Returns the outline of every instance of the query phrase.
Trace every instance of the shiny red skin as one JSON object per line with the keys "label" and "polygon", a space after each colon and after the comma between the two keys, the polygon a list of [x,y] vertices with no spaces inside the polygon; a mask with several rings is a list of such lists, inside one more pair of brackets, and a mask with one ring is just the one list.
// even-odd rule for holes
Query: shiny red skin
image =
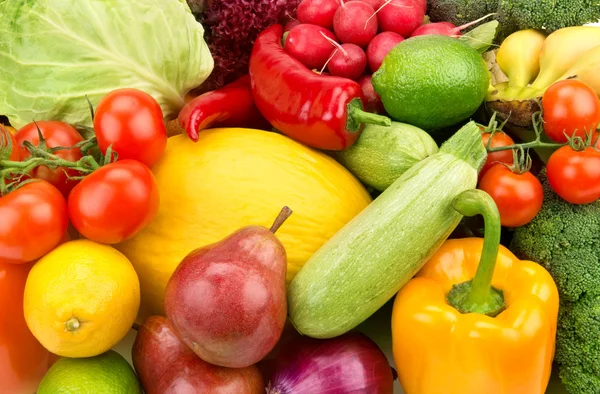
{"label": "shiny red skin", "polygon": [[[16,133],[15,137],[18,144],[21,148],[20,158],[23,160],[31,156],[30,152],[23,146],[24,141],[30,141],[34,146],[39,146],[38,126],[46,142],[47,148],[62,147],[71,147],[83,141],[83,137],[70,125],[64,122],[52,121],[37,121],[28,124],[23,127]],[[68,177],[73,177],[79,175],[78,172],[71,169],[66,170],[62,168],[51,169],[45,166],[39,166],[32,171],[30,175],[35,178],[45,180],[52,184],[66,197],[79,181],[77,180],[69,180]],[[56,151],[54,154],[62,159],[74,162],[78,160],[82,157],[81,151],[77,148]]]}
{"label": "shiny red skin", "polygon": [[212,364],[232,368],[243,368],[254,364],[261,360],[274,348],[282,333],[286,319],[287,309],[285,286],[285,277],[287,269],[285,249],[279,240],[264,227],[251,226],[239,230],[218,243],[198,249],[186,256],[174,272],[167,285],[164,302],[165,311],[180,337],[199,357]]}
{"label": "shiny red skin", "polygon": [[[0,159],[5,160],[15,161],[19,161],[21,152],[17,142],[15,136],[7,130],[4,126],[0,124]],[[2,150],[8,148],[10,143],[11,149],[10,154],[6,158],[7,153],[2,152]]]}
{"label": "shiny red skin", "polygon": [[299,20],[295,19],[287,22],[284,27],[284,33],[290,31],[295,27],[301,24],[301,23]]}
{"label": "shiny red skin", "polygon": [[384,4],[385,0],[358,0],[368,4],[369,5],[376,11]]}
{"label": "shiny red skin", "polygon": [[500,216],[502,226],[509,227],[520,227],[530,222],[540,212],[543,202],[543,189],[541,183],[532,173],[528,171],[521,174],[515,173],[503,164],[496,164],[487,171],[480,180],[478,188],[484,191],[490,195],[496,203]]}
{"label": "shiny red skin", "polygon": [[[480,177],[492,167],[497,164],[503,163],[511,166],[514,162],[513,150],[505,150],[496,152],[488,153],[488,155],[485,163],[479,174]],[[490,144],[490,148],[495,148],[514,145],[514,140],[507,134],[502,131],[496,131],[493,136],[492,140]],[[487,148],[491,134],[491,133],[482,133],[482,142]]]}
{"label": "shiny red skin", "polygon": [[422,24],[426,11],[422,0],[392,0],[389,4],[385,5],[377,14],[379,25],[381,31],[392,31],[404,37],[410,37],[413,32]]}
{"label": "shiny red skin", "polygon": [[376,16],[372,17],[376,12],[368,3],[356,0],[347,2],[336,11],[333,24],[336,37],[343,43],[355,44],[366,49],[372,39],[376,36],[378,29],[378,20]]}
{"label": "shiny red skin", "polygon": [[57,246],[67,231],[68,221],[67,204],[64,197],[59,190],[46,181],[39,180],[24,185],[0,198],[0,263],[9,263],[18,264],[30,262],[39,259]]}
{"label": "shiny red skin", "polygon": [[327,29],[318,25],[308,24],[300,24],[292,29],[287,36],[285,43],[285,49],[288,53],[307,67],[311,69],[321,69],[325,64],[329,58],[334,48],[333,44],[322,35],[324,35],[334,42],[337,42],[335,35]]}
{"label": "shiny red skin", "polygon": [[193,99],[183,107],[178,116],[178,121],[180,125],[186,132],[191,140],[197,141],[199,137],[199,131],[210,128],[223,127],[243,127],[263,129],[269,129],[270,125],[262,116],[254,104],[250,87],[250,75],[246,75],[218,90],[205,93]]}
{"label": "shiny red skin", "polygon": [[78,232],[88,239],[99,243],[114,244],[124,241],[134,236],[153,220],[158,211],[160,198],[156,179],[150,170],[140,162],[133,160],[123,160],[103,166],[86,177],[74,188],[69,197],[68,202],[69,215],[71,222]]}
{"label": "shiny red skin", "polygon": [[367,54],[368,64],[372,73],[376,72],[381,66],[385,57],[390,51],[394,47],[405,40],[401,35],[393,32],[382,32],[373,38],[373,40],[369,43],[366,54]]}
{"label": "shiny red skin", "polygon": [[262,32],[255,42],[250,59],[250,72],[252,91],[255,104],[266,119],[277,129],[289,137],[314,148],[326,150],[342,150],[354,144],[364,126],[362,123],[357,131],[347,130],[348,106],[354,99],[364,101],[361,86],[354,81],[344,78],[320,75],[308,69],[297,60],[285,52],[281,45],[283,29],[282,25],[273,25]]}
{"label": "shiny red skin", "polygon": [[117,153],[119,160],[131,159],[140,161],[149,167],[153,166],[161,157],[166,147],[167,141],[167,133],[161,108],[157,101],[150,95],[139,90],[126,88],[113,91],[103,97],[97,106],[94,121],[94,129],[96,134],[98,145],[102,153],[106,153],[109,146]]}
{"label": "shiny red skin", "polygon": [[573,204],[588,204],[600,199],[600,152],[593,148],[589,147],[581,151],[574,150],[569,146],[565,146],[560,148],[552,154],[547,163],[547,174],[548,180],[552,188],[562,199]]}
{"label": "shiny red skin", "polygon": [[183,343],[177,336],[171,323],[165,316],[150,316],[144,322],[139,329],[132,348],[132,361],[145,393],[150,394],[164,394],[168,393],[187,394],[202,394],[206,393],[223,394],[264,394],[264,383],[259,369],[255,366],[237,369],[215,366],[202,360]]}
{"label": "shiny red skin", "polygon": [[438,22],[436,23],[430,23],[422,25],[415,30],[411,35],[411,37],[419,36],[424,35],[443,35],[452,37],[461,35],[460,31],[457,28],[454,24],[447,22]]}
{"label": "shiny red skin", "polygon": [[356,81],[360,84],[367,102],[365,109],[369,112],[380,114],[385,114],[385,110],[380,96],[376,93],[372,84],[372,75],[365,75],[360,78]]}
{"label": "shiny red skin", "polygon": [[356,80],[364,73],[367,65],[367,56],[362,48],[354,44],[342,44],[341,46],[346,53],[336,49],[328,64],[328,70],[331,75]]}
{"label": "shiny red skin", "polygon": [[25,284],[29,272],[35,263],[19,264],[0,264],[0,392],[8,394],[35,393],[41,380],[51,365],[57,358],[45,349],[31,333],[26,323],[23,308],[23,301]]}
{"label": "shiny red skin", "polygon": [[297,18],[302,23],[308,23],[318,25],[333,31],[333,24],[334,16],[337,10],[341,5],[339,0],[302,0],[297,8]]}

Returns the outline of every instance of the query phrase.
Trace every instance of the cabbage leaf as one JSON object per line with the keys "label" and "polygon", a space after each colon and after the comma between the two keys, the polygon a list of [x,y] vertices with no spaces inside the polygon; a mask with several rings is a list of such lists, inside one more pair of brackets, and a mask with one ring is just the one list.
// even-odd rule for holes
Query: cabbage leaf
{"label": "cabbage leaf", "polygon": [[202,83],[212,71],[214,63],[204,37],[204,29],[194,18],[185,0],[0,0],[0,115],[6,115],[13,126],[19,128],[34,120],[59,120],[74,124],[91,125],[91,115],[86,98],[95,106],[104,95],[118,88],[136,88],[152,95],[160,104],[165,118],[172,118],[183,107],[185,94]]}

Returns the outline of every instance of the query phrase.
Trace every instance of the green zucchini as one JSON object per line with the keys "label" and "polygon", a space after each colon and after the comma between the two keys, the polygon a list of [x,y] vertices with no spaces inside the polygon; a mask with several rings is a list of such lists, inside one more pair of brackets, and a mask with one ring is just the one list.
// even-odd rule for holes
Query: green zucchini
{"label": "green zucchini", "polygon": [[444,143],[438,152],[417,163],[400,177],[364,210],[340,230],[311,257],[297,275],[288,288],[288,305],[291,322],[301,334],[317,338],[329,338],[338,336],[354,328],[368,318],[396,294],[423,266],[455,229],[462,217],[452,206],[452,200],[462,192],[476,187],[478,174],[487,156],[481,137],[481,132],[474,122],[470,122]]}
{"label": "green zucchini", "polygon": [[388,187],[405,172],[415,164],[438,151],[438,146],[430,135],[422,129],[404,123],[392,122],[392,126],[383,126],[367,124],[356,142],[346,150],[333,152],[332,156],[365,184],[377,190],[382,191]]}

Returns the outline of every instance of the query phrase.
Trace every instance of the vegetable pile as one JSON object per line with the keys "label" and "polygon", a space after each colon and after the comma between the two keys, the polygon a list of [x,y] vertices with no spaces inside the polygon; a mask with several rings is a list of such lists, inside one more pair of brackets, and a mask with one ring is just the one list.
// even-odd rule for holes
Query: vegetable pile
{"label": "vegetable pile", "polygon": [[323,394],[327,393],[600,394],[599,302],[600,248],[597,233],[600,217],[600,27],[582,25],[600,19],[600,8],[588,1],[555,2],[432,0],[361,0],[238,1],[129,0],[33,1],[0,0],[0,162],[0,391],[10,393],[127,393]]}

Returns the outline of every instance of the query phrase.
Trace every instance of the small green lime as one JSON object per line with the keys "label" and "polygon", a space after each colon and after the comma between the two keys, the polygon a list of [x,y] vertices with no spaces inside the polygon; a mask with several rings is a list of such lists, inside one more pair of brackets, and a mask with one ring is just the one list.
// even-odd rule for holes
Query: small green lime
{"label": "small green lime", "polygon": [[134,371],[128,362],[119,354],[111,350],[98,356],[87,358],[61,358],[50,368],[40,383],[37,394],[141,394],[140,384]]}
{"label": "small green lime", "polygon": [[468,118],[477,110],[487,95],[490,75],[486,63],[478,52],[456,38],[438,35],[425,35],[408,39],[395,46],[386,56],[380,69],[373,74],[372,81],[375,91],[380,95],[386,111],[393,119],[430,131],[454,125]]}

